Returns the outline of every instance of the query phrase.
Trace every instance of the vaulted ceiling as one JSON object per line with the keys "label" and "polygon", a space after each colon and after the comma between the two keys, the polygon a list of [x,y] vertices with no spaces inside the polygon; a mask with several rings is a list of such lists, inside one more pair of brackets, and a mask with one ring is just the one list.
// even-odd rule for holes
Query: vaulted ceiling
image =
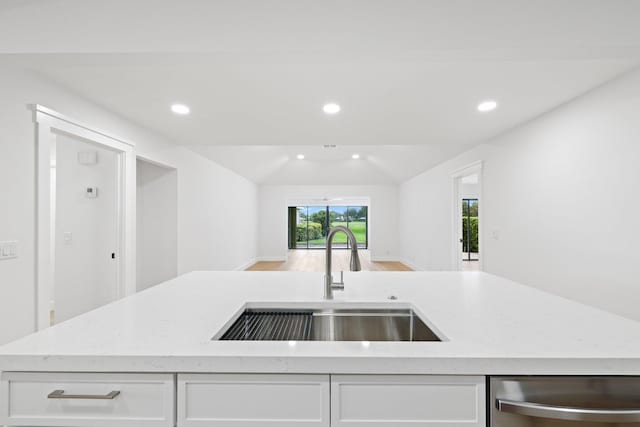
{"label": "vaulted ceiling", "polygon": [[[635,67],[640,57],[640,1],[583,0],[491,1],[461,0],[259,1],[255,0],[159,2],[150,0],[95,2],[75,0],[27,1],[0,1],[0,51],[3,63],[26,68],[219,163],[255,181],[278,184],[398,183],[464,150],[489,139],[550,110]],[[497,99],[500,108],[490,113],[479,113],[475,106],[484,99]],[[168,107],[177,101],[190,105],[192,112],[189,116],[174,116]],[[333,117],[323,113],[322,105],[330,101],[339,103],[343,110]],[[323,149],[324,144],[337,145],[337,149]],[[356,151],[362,156],[357,161],[350,157]],[[302,152],[306,160],[295,159]]]}

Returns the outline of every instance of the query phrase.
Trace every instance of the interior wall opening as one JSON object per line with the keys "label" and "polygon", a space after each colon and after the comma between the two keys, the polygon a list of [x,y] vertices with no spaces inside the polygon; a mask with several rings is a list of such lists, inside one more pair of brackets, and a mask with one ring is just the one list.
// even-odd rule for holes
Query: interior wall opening
{"label": "interior wall opening", "polygon": [[51,259],[50,284],[50,324],[58,323],[111,302],[118,298],[120,260],[118,235],[120,225],[118,219],[119,196],[118,175],[118,153],[106,147],[64,134],[56,134],[50,146],[50,255]]}
{"label": "interior wall opening", "polygon": [[138,158],[136,162],[136,229],[137,235],[136,258],[137,262],[136,277],[136,291],[140,291],[173,278],[177,276],[177,170],[172,168],[163,166]]}

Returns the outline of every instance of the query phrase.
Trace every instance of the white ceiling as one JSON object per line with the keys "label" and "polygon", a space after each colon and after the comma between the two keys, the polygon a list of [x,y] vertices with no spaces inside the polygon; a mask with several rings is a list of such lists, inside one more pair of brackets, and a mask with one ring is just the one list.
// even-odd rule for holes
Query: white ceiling
{"label": "white ceiling", "polygon": [[111,0],[102,2],[82,0],[1,0],[0,5],[0,53],[28,53],[215,52],[219,53],[240,52],[256,53],[293,52],[336,53],[379,56],[382,52],[419,57],[427,51],[476,51],[476,58],[487,58],[487,51],[512,50],[510,54],[530,59],[531,50],[546,57],[553,51],[563,58],[616,54],[603,49],[638,49],[638,0],[297,0]]}
{"label": "white ceiling", "polygon": [[[445,159],[457,154],[458,148],[445,144],[427,144],[423,145],[363,145],[359,146],[344,145],[329,149],[318,146],[295,145],[289,146],[188,146],[193,150],[256,182],[267,184],[287,184],[310,185],[318,184],[333,185],[349,184],[358,185],[399,183],[428,169]],[[304,154],[304,160],[297,160],[297,154]],[[355,152],[361,157],[356,160],[351,157]]]}
{"label": "white ceiling", "polygon": [[[634,67],[640,56],[640,1],[584,0],[490,1],[465,0],[355,0],[349,1],[259,0],[154,2],[148,0],[96,2],[73,0],[25,1],[0,1],[0,53],[5,52],[3,63],[33,69],[42,76],[260,183],[348,184],[400,182],[472,146],[492,138],[555,107]],[[497,98],[499,109],[483,115],[474,110],[479,100]],[[189,104],[192,115],[178,118],[168,110],[173,102]],[[320,108],[330,100],[343,106],[338,116],[326,116]],[[335,143],[339,148],[329,153],[320,146]],[[306,161],[295,161],[295,154],[305,150]],[[356,150],[363,156],[356,162],[349,157]]]}

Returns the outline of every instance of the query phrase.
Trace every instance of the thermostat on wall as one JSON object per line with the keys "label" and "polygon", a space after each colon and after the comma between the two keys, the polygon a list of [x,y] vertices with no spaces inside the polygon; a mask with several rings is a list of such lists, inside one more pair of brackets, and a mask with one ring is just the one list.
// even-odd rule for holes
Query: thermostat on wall
{"label": "thermostat on wall", "polygon": [[98,195],[98,191],[97,187],[87,187],[85,193],[86,198],[96,198]]}

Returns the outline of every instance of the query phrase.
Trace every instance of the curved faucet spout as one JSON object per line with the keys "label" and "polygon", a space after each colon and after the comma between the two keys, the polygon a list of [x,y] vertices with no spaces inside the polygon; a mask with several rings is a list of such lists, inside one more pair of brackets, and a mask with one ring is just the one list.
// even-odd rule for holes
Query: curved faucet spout
{"label": "curved faucet spout", "polygon": [[344,232],[347,236],[351,247],[350,268],[351,271],[361,271],[361,264],[359,258],[357,246],[357,241],[352,231],[346,227],[342,226],[336,226],[329,231],[326,242],[325,285],[325,299],[333,299],[333,289],[344,289],[344,282],[334,283],[331,272],[332,268],[332,244],[335,234],[339,232]]}

